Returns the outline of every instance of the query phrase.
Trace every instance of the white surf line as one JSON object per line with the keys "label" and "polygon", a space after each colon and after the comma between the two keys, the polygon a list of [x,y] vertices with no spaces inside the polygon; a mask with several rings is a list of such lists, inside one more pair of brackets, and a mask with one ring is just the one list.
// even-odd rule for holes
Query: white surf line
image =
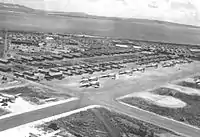
{"label": "white surf line", "polygon": [[49,103],[42,105],[36,106],[35,108],[30,110],[17,113],[12,113],[11,111],[11,113],[6,115],[0,116],[0,120],[3,119],[13,116],[25,113],[34,111],[48,107],[50,107],[61,104],[69,102],[76,100],[78,100],[78,98],[73,97],[66,100],[63,100],[51,103],[47,104]]}
{"label": "white surf line", "polygon": [[[193,128],[197,130],[200,130],[200,128],[196,127],[192,125],[187,124],[173,119],[160,115],[153,112],[148,111],[137,107],[126,103],[122,101],[118,100],[119,103],[132,108],[137,109],[144,112],[151,114],[155,116],[160,117],[164,119],[171,120],[172,121],[183,125],[186,126]],[[168,129],[172,131],[174,130],[172,129]],[[177,133],[177,132],[178,131],[174,132]]]}
{"label": "white surf line", "polygon": [[22,125],[12,128],[8,129],[4,131],[0,132],[0,136],[2,133],[4,136],[5,132],[7,134],[9,132],[13,132],[11,131],[16,130],[22,128],[28,127],[32,127],[48,122],[52,122],[50,121],[56,120],[60,118],[66,117],[73,114],[78,113],[82,111],[85,111],[89,109],[97,108],[101,108],[101,106],[99,105],[92,105],[90,106],[89,106],[81,108],[74,110],[68,112],[53,116],[40,120],[39,120],[32,122]]}

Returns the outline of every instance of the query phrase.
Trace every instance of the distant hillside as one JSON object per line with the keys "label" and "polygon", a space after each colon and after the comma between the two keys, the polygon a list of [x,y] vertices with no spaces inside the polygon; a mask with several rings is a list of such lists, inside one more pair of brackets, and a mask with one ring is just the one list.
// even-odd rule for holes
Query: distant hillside
{"label": "distant hillside", "polygon": [[93,15],[89,15],[85,13],[75,12],[52,12],[29,8],[25,6],[16,4],[0,3],[0,12],[4,11],[5,13],[6,11],[11,12],[9,11],[20,13],[38,14],[54,16],[59,16],[66,17],[64,16],[71,17],[88,18],[92,19],[96,19],[113,20],[128,21],[132,21],[142,23],[155,23],[167,25],[183,26],[193,28],[200,28],[199,26],[186,25],[182,24],[175,23],[163,21],[155,20],[141,19],[125,18],[111,17],[97,16]]}
{"label": "distant hillside", "polygon": [[22,5],[14,4],[4,3],[0,3],[0,13],[2,12],[6,13],[4,12],[19,13],[34,14],[45,14],[46,12],[42,10],[36,10]]}
{"label": "distant hillside", "polygon": [[49,32],[66,34],[77,34],[96,35],[104,37],[104,36],[116,38],[131,39],[142,40],[155,41],[159,41],[171,43],[200,44],[200,27],[185,25],[174,23],[154,20],[140,19],[111,18],[105,17],[93,16],[83,13],[69,12],[71,13],[57,12],[50,12],[39,10],[37,10],[18,5],[6,4],[0,4],[0,29],[7,30],[25,31],[42,32]]}
{"label": "distant hillside", "polygon": [[16,5],[12,4],[4,3],[0,3],[0,10],[3,11],[4,10],[5,11],[9,11],[24,12],[34,12],[35,10],[24,6],[15,4]]}
{"label": "distant hillside", "polygon": [[200,28],[200,26],[196,26],[183,24],[176,23],[164,21],[156,20],[143,19],[129,18],[125,18],[111,17],[97,16],[93,15],[89,15],[85,13],[75,12],[47,12],[48,15],[56,16],[60,16],[75,17],[84,18],[97,19],[108,20],[129,21],[137,22],[142,23],[142,22],[145,23],[154,23],[168,25],[182,26],[186,27],[195,28]]}
{"label": "distant hillside", "polygon": [[89,15],[85,13],[77,12],[47,12],[48,15],[52,15],[63,16],[67,16],[80,17],[89,17]]}

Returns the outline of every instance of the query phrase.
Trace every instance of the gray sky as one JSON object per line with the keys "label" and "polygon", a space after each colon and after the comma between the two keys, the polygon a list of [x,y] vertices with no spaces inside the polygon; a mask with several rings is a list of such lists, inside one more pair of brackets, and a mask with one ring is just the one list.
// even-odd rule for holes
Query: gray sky
{"label": "gray sky", "polygon": [[0,0],[0,1],[9,2],[9,1],[13,3],[21,4],[29,7],[41,9],[58,11],[73,12],[84,12],[90,14],[104,16],[120,17],[133,18],[141,18],[154,19],[168,21],[176,22],[185,24],[200,25],[200,0]]}

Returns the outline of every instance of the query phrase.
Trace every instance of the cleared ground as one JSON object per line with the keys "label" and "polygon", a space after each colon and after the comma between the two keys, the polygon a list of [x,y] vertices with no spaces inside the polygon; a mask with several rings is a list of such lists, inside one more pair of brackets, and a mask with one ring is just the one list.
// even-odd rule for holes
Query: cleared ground
{"label": "cleared ground", "polygon": [[[157,81],[156,85],[160,85],[160,83],[164,83],[165,84],[173,80],[179,78],[177,79],[182,78],[195,73],[198,72],[198,68],[200,68],[200,63],[196,61],[190,64],[183,64],[177,65],[173,67],[168,68],[164,68],[160,66],[157,69],[153,68],[148,68],[144,73],[142,72],[135,72],[131,75],[117,75],[116,79],[106,78],[100,78],[100,85],[101,85],[99,89],[89,88],[80,88],[80,83],[81,77],[85,76],[89,76],[89,75],[87,74],[82,76],[75,76],[67,78],[63,80],[54,80],[49,82],[45,82],[42,84],[45,84],[51,87],[58,89],[61,93],[80,94],[81,92],[85,92],[93,94],[103,94],[101,93],[116,95],[119,97],[118,93],[119,94],[125,95],[129,93],[143,91],[140,89],[144,89],[153,88],[152,85]],[[90,74],[91,77],[98,77],[105,74],[116,73],[118,73],[121,70],[111,70],[112,71],[101,72],[95,73],[91,75]],[[128,67],[124,69],[120,69],[123,70],[127,70],[132,67],[136,68],[139,66],[137,66],[133,63],[127,65]],[[146,83],[142,82],[146,81]]]}
{"label": "cleared ground", "polygon": [[141,98],[149,102],[150,103],[163,107],[174,108],[182,108],[186,106],[187,104],[184,102],[176,98],[169,96],[154,94],[153,94],[149,92],[139,92],[141,93],[136,93],[131,95],[130,97],[132,96],[134,98]]}
{"label": "cleared ground", "polygon": [[[36,111],[18,115],[0,121],[0,130],[3,130],[40,119],[62,113],[90,104],[98,104],[105,105],[118,110],[119,111],[158,125],[164,127],[169,128],[193,137],[199,136],[199,131],[185,125],[179,124],[170,120],[163,119],[159,117],[134,109],[128,108],[116,102],[115,99],[130,93],[143,91],[170,82],[170,81],[189,76],[199,71],[200,66],[199,62],[195,62],[191,64],[178,65],[171,68],[169,68],[148,69],[145,73],[134,73],[133,76],[122,76],[115,80],[107,79],[103,80],[103,86],[98,89],[92,89],[80,90],[77,86],[77,78],[70,80],[71,78],[61,81],[52,81],[47,84],[57,89],[57,94],[66,94],[73,93],[80,97],[80,100],[76,102],[59,105],[42,109]],[[24,30],[31,30],[59,32],[76,33],[82,32],[88,34],[93,34],[97,35],[139,39],[152,40],[161,40],[180,43],[199,43],[199,28],[191,28],[180,26],[173,26],[155,23],[151,23],[131,22],[120,21],[102,20],[101,21],[92,19],[73,18],[53,17],[45,16],[9,14],[1,14],[0,17],[0,24],[1,28]]]}
{"label": "cleared ground", "polygon": [[[140,108],[151,112],[177,120],[183,122],[187,123],[194,126],[200,127],[199,113],[200,113],[199,99],[199,95],[192,93],[194,94],[191,94],[187,92],[179,90],[176,90],[172,88],[157,88],[159,89],[152,90],[150,95],[140,94],[139,97],[137,94],[132,96],[133,97],[128,97],[121,100],[126,103]],[[151,94],[156,94],[153,96],[158,96],[156,95],[168,97],[167,96],[172,99],[173,97],[175,102],[173,104],[173,100],[165,100],[164,104],[161,104],[164,102],[160,102],[158,101],[162,99],[161,98],[156,101],[153,99]],[[175,107],[171,107],[172,104],[175,105],[179,104],[180,106]],[[153,100],[154,102],[151,101]],[[176,98],[176,102],[175,100]]]}
{"label": "cleared ground", "polygon": [[26,84],[25,83],[25,82],[15,78],[11,76],[8,76],[8,75],[4,73],[0,73],[0,91],[2,88],[2,90],[7,88],[16,87],[20,85]]}
{"label": "cleared ground", "polygon": [[[144,73],[140,72],[136,72],[131,76],[127,75],[119,76],[119,78],[114,80],[115,79],[105,78],[103,81],[103,86],[98,89],[83,89],[81,90],[75,86],[72,88],[71,84],[69,87],[69,83],[75,83],[79,81],[81,77],[74,77],[67,79],[59,81],[54,81],[48,82],[48,85],[53,87],[57,89],[62,93],[73,93],[80,97],[80,99],[77,103],[75,107],[84,105],[85,103],[96,104],[104,105],[115,109],[130,115],[136,116],[138,118],[166,127],[174,129],[178,131],[184,132],[188,135],[197,136],[194,134],[199,133],[196,129],[193,133],[188,129],[183,130],[183,126],[179,129],[180,122],[174,125],[171,120],[167,120],[142,111],[141,112],[136,109],[132,109],[126,106],[121,105],[115,101],[115,99],[128,94],[133,93],[138,93],[144,91],[149,91],[150,89],[164,85],[172,81],[187,77],[194,74],[199,72],[200,64],[196,61],[190,64],[183,64],[177,65],[173,67],[168,68],[164,68],[160,67],[156,69],[152,68],[147,69]],[[130,67],[135,66],[130,64],[129,63]],[[92,76],[96,76],[100,74],[95,74]],[[148,118],[151,117],[151,119]],[[165,124],[168,123],[168,125]]]}
{"label": "cleared ground", "polygon": [[12,95],[18,94],[22,94],[19,96],[30,102],[34,104],[42,104],[46,102],[41,102],[46,100],[48,99],[56,97],[59,98],[63,99],[71,97],[69,95],[63,94],[55,94],[56,91],[48,89],[46,89],[42,87],[37,87],[33,85],[31,85],[29,86],[21,87],[9,89],[8,90],[4,90],[0,91],[0,93],[4,93]]}
{"label": "cleared ground", "polygon": [[[12,100],[10,101],[2,101],[0,104],[1,105],[0,108],[2,111],[0,111],[0,115],[5,115],[9,113],[16,114],[31,111],[37,108],[48,105],[56,105],[54,104],[58,102],[63,103],[65,102],[61,102],[68,99],[72,96],[70,96],[65,94],[56,94],[54,90],[46,89],[48,88],[41,87],[34,85],[23,85],[25,86],[14,87],[0,90],[0,94],[2,94],[4,99],[9,98]],[[18,95],[19,93],[19,96],[15,97],[15,95]]]}

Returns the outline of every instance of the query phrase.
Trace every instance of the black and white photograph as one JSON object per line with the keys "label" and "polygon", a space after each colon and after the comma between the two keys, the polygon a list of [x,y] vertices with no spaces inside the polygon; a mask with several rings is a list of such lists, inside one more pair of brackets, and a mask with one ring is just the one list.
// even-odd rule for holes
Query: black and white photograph
{"label": "black and white photograph", "polygon": [[0,0],[0,137],[200,137],[200,0],[195,0]]}

